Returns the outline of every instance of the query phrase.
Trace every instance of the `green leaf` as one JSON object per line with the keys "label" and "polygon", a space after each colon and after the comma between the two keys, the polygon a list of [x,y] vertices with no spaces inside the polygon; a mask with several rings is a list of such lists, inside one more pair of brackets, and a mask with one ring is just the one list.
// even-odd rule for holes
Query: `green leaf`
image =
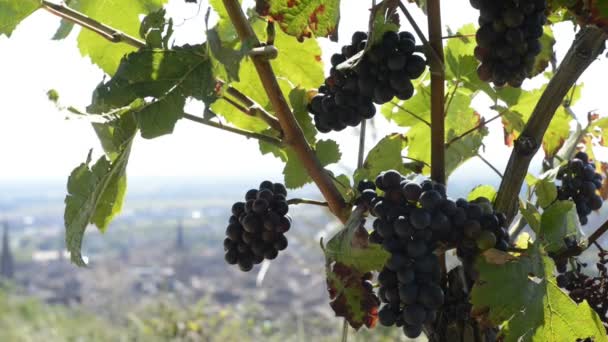
{"label": "green leaf", "polygon": [[606,341],[605,331],[599,317],[586,302],[577,305],[567,294],[558,287],[554,275],[554,262],[540,249],[534,245],[517,259],[500,266],[488,263],[479,257],[477,265],[479,276],[472,291],[473,312],[484,315],[492,325],[501,325],[500,333],[505,342],[516,341],[574,341],[578,338],[590,337],[596,341]]}
{"label": "green leaf", "polygon": [[538,202],[541,208],[546,208],[554,202],[557,198],[557,188],[555,184],[551,181],[543,178],[544,179],[539,179],[535,186],[536,193]]}
{"label": "green leaf", "polygon": [[408,139],[403,135],[395,133],[389,135],[384,138],[373,148],[368,153],[362,167],[356,170],[354,176],[354,184],[358,184],[360,180],[367,179],[374,180],[379,173],[391,169],[397,170],[402,174],[408,173],[403,164],[402,153],[404,149],[408,146]]}
{"label": "green leaf", "polygon": [[525,202],[520,199],[520,211],[523,217],[531,228],[536,234],[539,234],[541,227],[541,215],[537,208],[531,203],[527,201]]}
{"label": "green leaf", "polygon": [[[132,36],[137,36],[139,32],[140,24],[139,16],[159,10],[167,0],[135,0],[118,2],[108,1],[84,0],[79,0],[78,3],[79,10],[92,18]],[[115,72],[123,56],[128,53],[137,50],[126,44],[120,44],[112,43],[101,37],[97,34],[88,30],[82,30],[78,38],[78,46],[83,56],[89,56],[93,63],[97,64],[102,70],[111,75]]]}
{"label": "green leaf", "polygon": [[289,0],[258,0],[256,3],[256,11],[263,16],[271,16],[275,22],[277,22],[281,29],[288,34],[296,37],[300,40],[313,37],[329,37],[336,42],[337,38],[337,33],[340,16],[340,0],[330,0],[326,1],[316,0],[301,0],[297,1]]}
{"label": "green leaf", "polygon": [[480,197],[484,197],[488,199],[492,202],[493,202],[496,196],[496,190],[493,186],[489,185],[481,185],[476,187],[468,194],[467,199],[468,201],[472,201]]}
{"label": "green leaf", "polygon": [[373,27],[373,32],[371,32],[371,43],[367,46],[372,46],[380,43],[385,33],[389,31],[398,31],[400,26],[399,23],[399,17],[397,11],[397,7],[398,3],[394,1],[382,1],[374,8],[372,8],[372,14],[374,18]]}
{"label": "green leaf", "polygon": [[608,117],[604,117],[594,121],[588,131],[594,135],[599,138],[599,144],[604,147],[608,146]]}
{"label": "green leaf", "polygon": [[363,275],[368,272],[381,270],[389,257],[389,253],[383,249],[381,245],[370,243],[368,239],[368,233],[363,226],[363,209],[359,208],[351,214],[344,228],[334,235],[323,249],[325,254],[327,279],[331,301],[330,305],[338,317],[344,317],[354,329],[358,329],[364,324],[369,327],[373,327],[377,319],[377,311],[379,303],[373,292],[363,286]]}
{"label": "green leaf", "polygon": [[536,58],[532,72],[530,77],[533,77],[543,72],[548,67],[551,60],[553,56],[553,49],[556,42],[551,26],[547,25],[544,28],[544,32],[542,37],[540,39],[542,49],[540,53]]}
{"label": "green leaf", "polygon": [[[505,142],[509,145],[519,136],[545,89],[546,85],[538,89],[523,92],[519,90],[517,91],[502,91],[497,93],[500,98],[507,103],[508,107],[500,107],[497,109],[503,113],[502,120],[505,130]],[[570,134],[570,122],[574,119],[561,105],[556,112],[544,136],[542,145],[546,156],[550,158],[561,148]],[[576,102],[580,95],[580,84],[572,93],[572,103]]]}
{"label": "green leaf", "polygon": [[[471,95],[468,90],[454,85],[450,90],[449,109],[445,121],[446,141],[449,145],[446,151],[446,175],[450,174],[467,160],[475,156],[482,145],[483,138],[488,134],[487,129],[482,127],[456,139],[471,129],[480,126],[481,116],[470,107],[471,101]],[[406,135],[408,142],[408,157],[430,165],[430,156],[431,130],[428,124],[430,120],[430,90],[427,82],[420,82],[416,89],[416,94],[408,101],[395,101],[385,104],[382,108],[382,113],[389,121],[393,121],[400,126],[409,127]],[[430,173],[430,167],[424,167],[422,174]]]}
{"label": "green leaf", "polygon": [[126,106],[136,100],[146,99],[147,103],[139,108],[137,117],[143,138],[152,138],[165,134],[171,133],[177,120],[182,117],[185,101],[189,96],[209,104],[215,100],[215,80],[211,71],[211,64],[204,46],[191,46],[177,47],[171,50],[152,49],[148,50],[141,50],[130,54],[123,59],[115,76],[110,80],[98,86],[93,95],[93,103],[88,107],[87,111],[100,114],[109,112],[114,109]]}
{"label": "green leaf", "polygon": [[38,0],[0,0],[0,35],[4,34],[10,37],[17,25],[31,14],[38,9],[40,5]]}
{"label": "green leaf", "polygon": [[111,221],[121,211],[126,189],[126,169],[133,141],[137,128],[132,113],[126,113],[116,120],[103,124],[98,124],[94,126],[108,156],[102,156],[96,163],[91,166],[91,153],[90,151],[86,161],[74,169],[68,179],[67,187],[68,193],[65,199],[65,205],[64,219],[66,231],[66,246],[71,255],[71,261],[80,266],[85,266],[81,253],[81,249],[84,233],[88,224],[95,224],[100,230],[105,231]]}
{"label": "green leaf", "polygon": [[[287,155],[288,157],[286,165],[283,171],[286,187],[293,189],[301,187],[308,183],[313,182],[306,170],[293,150],[287,148]],[[315,147],[315,152],[322,166],[326,166],[339,161],[341,157],[338,144],[332,140],[320,140]]]}
{"label": "green leaf", "polygon": [[[309,89],[316,88],[324,82],[323,64],[320,59],[321,51],[317,41],[310,39],[300,44],[291,37],[278,30],[276,34],[275,44],[280,51],[279,57],[272,61],[273,69],[278,78],[285,97],[288,97],[293,88]],[[228,83],[249,97],[268,111],[272,113],[273,109],[269,102],[268,97],[251,59],[244,59],[238,70],[238,78],[232,75],[233,81]],[[244,115],[228,102],[221,100],[213,103],[212,110],[235,126],[250,131],[261,132],[267,129],[268,125],[262,120]],[[251,18],[254,29],[262,41],[265,34],[265,23],[255,18]],[[233,45],[236,52],[241,47],[240,42]],[[238,56],[233,56],[234,60],[238,60]]]}
{"label": "green leaf", "polygon": [[582,237],[581,227],[574,203],[570,201],[558,201],[545,210],[542,214],[541,219],[541,225],[540,234],[538,234],[538,238],[547,252],[556,252],[568,248],[564,241],[564,237],[571,237],[576,241],[580,241]]}
{"label": "green leaf", "polygon": [[165,19],[166,13],[165,9],[159,9],[158,11],[152,12],[145,17],[144,18],[140,26],[139,33],[140,37],[145,39],[149,48],[170,49],[169,40],[173,33],[173,18]]}

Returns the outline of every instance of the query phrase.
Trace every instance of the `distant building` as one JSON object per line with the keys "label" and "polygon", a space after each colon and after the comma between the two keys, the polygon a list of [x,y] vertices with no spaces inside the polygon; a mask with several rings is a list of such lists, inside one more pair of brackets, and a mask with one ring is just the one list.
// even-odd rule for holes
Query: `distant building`
{"label": "distant building", "polygon": [[2,246],[2,249],[0,257],[0,276],[4,278],[13,278],[14,274],[14,261],[11,249],[10,250],[9,231],[9,226],[7,222],[4,223]]}

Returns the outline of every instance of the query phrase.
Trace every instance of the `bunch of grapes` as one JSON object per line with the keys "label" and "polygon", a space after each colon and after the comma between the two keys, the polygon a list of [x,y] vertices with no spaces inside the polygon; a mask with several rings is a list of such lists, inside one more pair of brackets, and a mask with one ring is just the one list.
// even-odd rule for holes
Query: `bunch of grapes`
{"label": "bunch of grapes", "polygon": [[580,303],[585,300],[595,312],[596,311],[608,329],[608,273],[607,269],[608,263],[608,251],[603,250],[598,253],[599,261],[596,265],[599,272],[598,276],[592,277],[582,273],[582,269],[586,264],[577,263],[576,268],[558,275],[556,279],[558,286],[568,291],[569,296],[576,302]]}
{"label": "bunch of grapes", "polygon": [[[441,275],[440,263],[434,252],[439,243],[456,245],[458,254],[462,258],[470,260],[481,251],[491,248],[506,250],[508,246],[508,232],[504,229],[505,221],[504,215],[494,212],[488,199],[480,198],[472,202],[461,199],[454,201],[447,198],[445,186],[428,180],[418,183],[407,179],[394,170],[383,172],[374,182],[366,181],[359,182],[358,189],[360,195],[357,201],[357,205],[367,205],[376,218],[373,224],[374,229],[369,236],[370,242],[380,244],[392,255],[377,278],[380,284],[379,296],[384,305],[378,314],[381,324],[388,326],[396,325],[403,328],[404,333],[412,339],[421,333],[423,324],[433,322],[438,312],[444,303],[444,292],[440,285]],[[376,194],[376,189],[383,191],[383,197]]]}
{"label": "bunch of grapes", "polygon": [[310,101],[309,112],[313,114],[316,127],[321,132],[340,131],[349,126],[357,126],[363,120],[372,118],[377,111],[373,103],[381,104],[386,103],[396,96],[400,99],[407,100],[413,96],[414,90],[411,80],[420,77],[426,67],[426,62],[424,58],[414,53],[415,49],[415,37],[410,33],[389,31],[384,34],[381,41],[364,54],[352,67],[338,70],[337,66],[364,50],[367,43],[367,34],[363,32],[355,32],[352,37],[351,44],[343,47],[341,54],[334,54],[331,58],[332,67],[330,71],[330,75],[319,89],[319,93]]}
{"label": "bunch of grapes", "polygon": [[226,262],[232,265],[237,264],[242,271],[247,272],[251,270],[254,264],[259,264],[265,259],[271,260],[276,258],[279,252],[287,247],[288,241],[284,234],[291,228],[291,218],[287,215],[289,207],[286,200],[287,192],[283,184],[265,181],[260,184],[259,189],[250,189],[245,196],[245,202],[236,202],[232,207],[232,215],[229,220],[229,224],[226,230],[226,238],[224,242],[225,258]]}
{"label": "bunch of grapes", "polygon": [[451,242],[456,244],[457,248],[457,255],[465,264],[472,263],[478,254],[491,248],[495,248],[502,251],[506,251],[509,246],[509,235],[506,227],[506,218],[504,214],[494,211],[490,201],[484,197],[480,197],[470,202],[463,199],[456,200],[456,213],[453,217],[453,221],[454,229],[451,235]]}
{"label": "bunch of grapes", "polygon": [[487,82],[493,81],[496,86],[501,87],[508,83],[511,87],[520,87],[525,78],[529,77],[534,67],[536,57],[541,51],[542,47],[539,39],[543,34],[543,26],[546,21],[545,11],[547,7],[547,0],[470,0],[471,5],[480,11],[479,23],[480,27],[476,35],[477,46],[475,52],[476,57],[481,63],[478,69],[478,74],[480,79]]}
{"label": "bunch of grapes", "polygon": [[561,184],[558,188],[558,200],[565,200],[571,199],[575,202],[580,222],[584,225],[588,222],[587,216],[594,210],[600,209],[603,203],[601,196],[597,193],[602,185],[602,176],[596,172],[596,168],[594,163],[590,162],[588,155],[583,152],[578,152],[573,159],[569,161],[567,165],[563,166],[558,172],[557,179],[561,180]]}

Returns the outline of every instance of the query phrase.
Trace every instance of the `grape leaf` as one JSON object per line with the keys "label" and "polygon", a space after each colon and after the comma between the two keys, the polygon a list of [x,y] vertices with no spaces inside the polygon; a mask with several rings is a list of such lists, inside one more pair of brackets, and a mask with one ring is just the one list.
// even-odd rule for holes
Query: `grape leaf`
{"label": "grape leaf", "polygon": [[536,234],[539,234],[541,228],[540,224],[541,220],[541,215],[537,208],[531,203],[527,201],[525,202],[520,199],[520,211],[523,217],[531,228]]}
{"label": "grape leaf", "polygon": [[543,72],[548,67],[550,62],[553,57],[553,49],[556,42],[551,26],[547,25],[544,28],[544,32],[542,38],[541,36],[540,41],[542,48],[540,54],[536,57],[533,70],[530,76],[531,78]]}
{"label": "grape leaf", "polygon": [[[132,36],[137,36],[140,28],[140,20],[138,16],[159,10],[167,0],[135,0],[118,2],[108,1],[84,0],[80,0],[77,2],[79,10],[92,18]],[[97,34],[88,30],[82,30],[78,37],[78,46],[80,51],[83,56],[89,56],[93,63],[97,64],[102,70],[111,75],[115,72],[124,55],[135,50],[135,48],[126,44],[118,44],[112,43],[101,37]]]}
{"label": "grape leaf", "polygon": [[96,124],[95,128],[108,156],[103,156],[91,166],[91,150],[86,161],[74,169],[68,179],[67,186],[68,193],[65,199],[65,207],[64,218],[66,233],[66,246],[71,255],[71,261],[80,266],[85,266],[81,251],[83,237],[88,224],[95,224],[101,231],[105,231],[111,221],[121,210],[126,190],[126,169],[134,136],[138,128],[131,113],[123,115],[120,119],[104,124]]}
{"label": "grape leaf", "polygon": [[[312,179],[309,175],[294,151],[287,147],[286,153],[288,157],[286,165],[283,171],[286,187],[293,189],[301,187],[308,183],[312,182]],[[316,143],[314,150],[322,166],[326,166],[339,161],[341,157],[338,144],[332,140],[322,140]]]}
{"label": "grape leaf", "polygon": [[[280,51],[278,58],[272,61],[273,68],[280,81],[281,88],[286,96],[296,87],[304,89],[316,88],[324,82],[323,65],[320,58],[321,50],[316,40],[307,40],[303,43],[299,43],[291,37],[282,32],[276,32],[275,44]],[[270,112],[274,111],[269,102],[268,97],[251,59],[244,59],[240,65],[238,72],[238,77],[229,84],[248,96],[254,101]],[[212,110],[235,126],[250,131],[261,132],[267,129],[268,125],[262,120],[246,116],[224,100],[213,103]],[[251,18],[253,27],[261,41],[265,33],[265,23],[258,19]],[[240,48],[240,43],[234,43],[235,49]]]}
{"label": "grape leaf", "polygon": [[379,173],[386,170],[393,169],[398,171],[402,174],[407,174],[408,172],[404,165],[402,155],[403,150],[408,146],[408,140],[404,135],[395,133],[385,137],[373,148],[368,153],[362,167],[356,170],[354,176],[354,183],[357,184],[364,179],[369,179],[374,180]]}
{"label": "grape leaf", "polygon": [[[470,107],[471,101],[471,95],[467,89],[458,87],[454,85],[451,89],[450,103],[445,122],[447,148],[446,153],[446,174],[448,175],[468,159],[476,156],[484,138],[488,133],[487,128],[481,127],[461,137],[466,132],[481,125],[481,116]],[[409,127],[407,132],[408,148],[407,157],[426,163],[426,165],[430,165],[430,154],[431,132],[429,124],[430,118],[430,96],[428,86],[425,82],[421,82],[416,89],[417,91],[413,98],[407,101],[393,101],[382,106],[382,113],[389,121],[393,121],[400,126]],[[430,167],[424,166],[423,173],[430,173]]]}
{"label": "grape leaf", "polygon": [[363,287],[363,274],[373,271],[380,271],[390,256],[379,244],[368,243],[368,231],[363,228],[363,208],[357,208],[351,214],[344,228],[334,235],[323,249],[326,261],[327,284],[332,301],[330,305],[337,316],[345,317],[353,328],[358,329],[365,324],[369,329],[376,324],[379,301],[371,289]]}
{"label": "grape leaf", "polygon": [[[546,84],[538,89],[523,92],[519,90],[505,91],[497,92],[498,97],[507,103],[507,107],[502,106],[498,106],[498,110],[503,113],[502,120],[505,130],[505,143],[510,146],[521,132],[539,100],[546,88]],[[563,107],[559,107],[554,116],[543,138],[542,146],[546,156],[550,158],[563,146],[570,133],[570,127],[569,125],[573,118]],[[575,90],[571,92],[571,103],[576,102],[580,96],[581,85],[578,85]]]}
{"label": "grape leaf", "polygon": [[575,205],[572,201],[557,201],[549,207],[544,210],[541,217],[541,223],[538,238],[547,252],[557,252],[568,248],[564,241],[564,237],[571,237],[577,242],[581,240],[583,236]]}
{"label": "grape leaf", "polygon": [[480,197],[484,197],[488,199],[493,202],[496,196],[496,190],[493,186],[489,185],[481,185],[476,187],[468,194],[467,199],[468,201],[472,201]]}
{"label": "grape leaf", "polygon": [[557,188],[555,184],[551,181],[547,179],[541,178],[536,182],[535,187],[535,191],[537,196],[538,204],[542,208],[546,208],[554,202],[557,198]]}
{"label": "grape leaf", "polygon": [[38,0],[0,0],[0,35],[4,34],[10,37],[17,25],[39,8],[40,4]]}
{"label": "grape leaf", "polygon": [[417,4],[424,13],[427,14],[427,0],[408,0],[409,3],[413,3]]}
{"label": "grape leaf", "polygon": [[554,263],[540,247],[532,246],[516,260],[502,265],[489,264],[482,258],[478,258],[477,267],[480,275],[472,290],[473,313],[479,318],[489,321],[489,325],[501,325],[500,338],[506,342],[515,341],[574,341],[578,338],[590,337],[596,341],[606,341],[605,332],[599,317],[586,302],[577,305],[568,295],[559,288],[553,275]]}
{"label": "grape leaf", "polygon": [[125,106],[138,99],[146,99],[146,104],[141,106],[137,113],[138,122],[141,129],[141,133],[144,138],[152,138],[165,134],[171,133],[177,120],[181,118],[186,98],[191,97],[204,101],[207,105],[215,100],[215,80],[211,71],[211,64],[204,46],[200,45],[177,47],[171,50],[147,49],[131,53],[122,60],[121,64],[114,77],[108,81],[99,85],[93,94],[93,102],[86,110],[91,113],[101,114]]}
{"label": "grape leaf", "polygon": [[594,121],[588,130],[592,134],[598,138],[598,142],[600,145],[605,147],[608,146],[608,117],[604,117]]}
{"label": "grape leaf", "polygon": [[368,46],[374,45],[380,42],[387,31],[398,31],[400,26],[399,23],[399,17],[397,12],[398,6],[398,1],[392,0],[385,0],[376,5],[376,7],[372,8],[373,24],[373,30],[371,33],[371,42]]}
{"label": "grape leaf", "polygon": [[299,41],[305,38],[318,37],[329,37],[332,41],[337,41],[337,34],[340,17],[340,0],[330,0],[326,1],[316,0],[256,0],[256,11],[263,16],[270,16],[281,28],[285,32],[290,35],[295,36]]}

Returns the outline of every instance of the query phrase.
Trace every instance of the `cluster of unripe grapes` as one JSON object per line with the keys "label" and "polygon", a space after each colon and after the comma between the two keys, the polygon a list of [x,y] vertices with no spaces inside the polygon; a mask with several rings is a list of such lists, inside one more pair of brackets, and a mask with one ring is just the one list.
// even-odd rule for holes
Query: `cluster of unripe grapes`
{"label": "cluster of unripe grapes", "polygon": [[411,33],[390,31],[385,33],[381,41],[372,47],[356,62],[350,67],[339,70],[338,66],[365,49],[368,37],[366,33],[358,31],[354,33],[350,44],[343,47],[341,53],[335,54],[330,58],[332,66],[329,76],[318,90],[319,92],[311,101],[309,105],[309,112],[313,114],[316,128],[321,132],[340,131],[349,126],[357,126],[363,120],[372,118],[376,112],[375,104],[383,104],[396,97],[403,100],[407,100],[413,96],[414,88],[411,80],[420,77],[426,67],[426,60],[415,52],[415,38]]}
{"label": "cluster of unripe grapes", "polygon": [[493,82],[498,88],[508,83],[511,87],[520,87],[525,78],[529,77],[534,68],[536,57],[542,50],[540,39],[543,34],[543,26],[546,21],[545,11],[547,7],[547,0],[470,0],[471,5],[480,11],[479,23],[480,27],[476,35],[477,46],[474,53],[481,64],[478,69],[479,78],[484,82]]}
{"label": "cluster of unripe grapes", "polygon": [[238,264],[240,270],[247,272],[251,270],[254,264],[259,264],[265,259],[271,260],[276,258],[279,252],[287,247],[288,241],[284,234],[291,228],[291,218],[287,215],[289,208],[286,198],[287,192],[284,184],[265,181],[260,184],[259,189],[250,189],[245,196],[245,202],[236,202],[232,207],[232,215],[229,220],[229,224],[226,230],[226,237],[224,241],[225,259],[227,263],[233,265]]}
{"label": "cluster of unripe grapes", "polygon": [[594,210],[600,209],[603,203],[602,197],[598,194],[598,190],[602,187],[602,176],[596,172],[595,164],[590,161],[588,155],[583,152],[578,152],[572,160],[571,160],[559,170],[557,177],[561,184],[558,188],[558,199],[563,200],[573,200],[576,206],[580,222],[584,225],[588,222],[587,216]]}
{"label": "cluster of unripe grapes", "polygon": [[[387,326],[395,325],[402,327],[406,336],[414,338],[421,334],[423,324],[434,322],[438,310],[444,303],[444,292],[440,285],[441,271],[439,259],[434,253],[439,243],[456,245],[459,256],[467,260],[482,251],[493,248],[504,250],[508,249],[508,234],[504,228],[505,220],[504,216],[494,212],[488,200],[481,198],[471,203],[463,199],[455,201],[447,198],[445,186],[428,180],[418,183],[407,179],[393,169],[380,174],[375,181],[361,181],[357,187],[360,194],[357,204],[368,206],[372,215],[376,217],[370,237],[370,242],[381,244],[392,255],[378,276],[379,286],[379,297],[384,304],[379,313],[380,323]],[[383,191],[383,196],[377,196],[376,189]]]}
{"label": "cluster of unripe grapes", "polygon": [[595,310],[608,329],[608,252],[603,250],[598,253],[599,260],[596,264],[599,274],[594,277],[587,275],[582,272],[582,268],[587,265],[578,263],[575,269],[568,271],[564,269],[558,271],[564,271],[556,277],[557,283],[559,287],[565,289],[568,293],[572,300],[578,303],[585,301]]}

